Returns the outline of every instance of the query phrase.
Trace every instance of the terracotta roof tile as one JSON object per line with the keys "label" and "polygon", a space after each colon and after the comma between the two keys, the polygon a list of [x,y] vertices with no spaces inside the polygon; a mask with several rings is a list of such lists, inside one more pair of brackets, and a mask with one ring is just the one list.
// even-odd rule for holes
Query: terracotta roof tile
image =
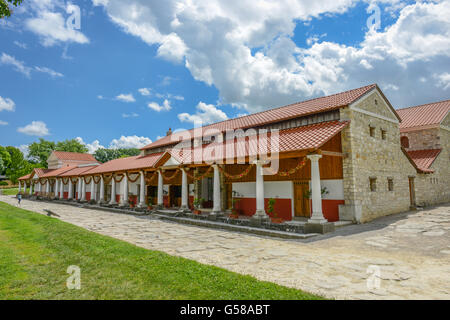
{"label": "terracotta roof tile", "polygon": [[413,127],[417,127],[433,125],[439,125],[450,111],[450,100],[444,101],[428,104],[396,110],[402,120],[400,124],[400,130]]}
{"label": "terracotta roof tile", "polygon": [[141,169],[152,168],[153,166],[164,153],[157,153],[153,154],[144,156],[136,156],[116,159],[105,163],[97,167],[91,171],[85,173],[84,175],[89,174],[99,174],[120,171],[137,170]]}
{"label": "terracotta roof tile", "polygon": [[93,155],[84,153],[65,152],[61,151],[53,151],[53,153],[58,159],[63,160],[80,161],[93,162],[97,162]]}
{"label": "terracotta roof tile", "polygon": [[79,166],[72,169],[59,175],[59,177],[72,177],[81,175],[91,170],[98,167],[98,165],[91,165],[87,166]]}
{"label": "terracotta roof tile", "polygon": [[20,181],[25,180],[29,180],[31,177],[31,172],[30,174],[23,176],[18,179]]}
{"label": "terracotta roof tile", "polygon": [[[319,148],[342,130],[349,124],[349,121],[330,121],[292,129],[282,130],[279,133],[279,152],[299,151]],[[254,135],[253,137],[246,137],[246,143],[231,140],[223,142],[222,147],[217,143],[212,143],[201,148],[199,147],[194,148],[187,152],[186,149],[172,149],[168,151],[178,162],[186,164],[191,163],[198,159],[198,152],[202,152],[204,162],[212,162],[217,160],[230,158],[229,154],[226,154],[227,150],[234,150],[234,156],[244,157],[247,156],[254,156],[258,154],[258,145],[257,140]],[[268,145],[266,150],[270,151],[270,135],[267,139]],[[261,150],[261,143],[259,147]]]}
{"label": "terracotta roof tile", "polygon": [[49,178],[56,177],[62,174],[75,168],[77,166],[67,166],[56,169],[50,170],[41,176],[39,177],[42,178]]}
{"label": "terracotta roof tile", "polygon": [[431,166],[434,162],[442,150],[443,149],[431,149],[429,150],[423,150],[407,151],[408,154],[413,161],[416,165],[419,170],[426,172],[434,172],[434,170],[430,169]]}
{"label": "terracotta roof tile", "polygon": [[[211,129],[215,129],[224,132],[228,130],[232,130],[250,128],[290,119],[311,114],[328,111],[346,106],[354,102],[373,89],[377,87],[375,84],[367,86],[333,95],[318,98],[293,104],[286,106],[273,109],[213,124],[203,127],[204,131]],[[164,137],[144,147],[143,149],[149,149],[176,144],[178,139],[176,134]],[[187,132],[193,135],[193,128]]]}

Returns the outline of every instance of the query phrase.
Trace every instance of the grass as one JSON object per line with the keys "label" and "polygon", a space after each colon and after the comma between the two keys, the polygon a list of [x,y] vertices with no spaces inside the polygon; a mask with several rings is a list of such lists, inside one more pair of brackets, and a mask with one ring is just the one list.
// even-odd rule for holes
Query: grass
{"label": "grass", "polygon": [[7,189],[2,189],[2,194],[5,195],[17,195],[18,191],[18,188],[9,188]]}
{"label": "grass", "polygon": [[[125,242],[97,234],[59,220],[25,210],[0,202],[0,299],[198,299],[202,300],[279,299],[317,299],[321,298],[295,289],[283,287],[272,283],[259,281],[252,277],[238,274],[216,267],[204,265],[190,260],[140,248]],[[68,290],[65,282],[69,276],[66,272],[70,264],[81,267],[81,290]]]}

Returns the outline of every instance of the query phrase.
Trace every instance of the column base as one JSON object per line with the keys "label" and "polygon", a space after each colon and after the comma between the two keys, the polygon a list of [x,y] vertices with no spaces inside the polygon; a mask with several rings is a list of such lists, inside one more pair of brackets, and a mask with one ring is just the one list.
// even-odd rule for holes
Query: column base
{"label": "column base", "polygon": [[191,211],[188,206],[181,206],[179,209],[180,212],[187,213],[191,212]]}
{"label": "column base", "polygon": [[253,226],[259,226],[266,222],[270,221],[270,217],[268,216],[264,210],[257,210],[255,214],[250,218],[250,224]]}
{"label": "column base", "polygon": [[136,206],[139,208],[144,208],[148,206],[144,203],[140,203]]}
{"label": "column base", "polygon": [[311,224],[324,224],[328,223],[328,220],[324,218],[323,214],[322,212],[318,212],[314,213],[314,211],[311,217],[307,222]]}
{"label": "column base", "polygon": [[330,222],[322,223],[311,223],[308,221],[309,222],[304,225],[304,230],[305,234],[315,233],[322,234],[330,233],[335,231],[335,227],[334,223],[328,223]]}

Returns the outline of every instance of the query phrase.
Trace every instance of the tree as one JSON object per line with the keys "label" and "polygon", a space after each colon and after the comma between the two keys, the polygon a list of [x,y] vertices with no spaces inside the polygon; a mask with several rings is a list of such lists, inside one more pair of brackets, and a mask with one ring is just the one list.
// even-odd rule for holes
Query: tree
{"label": "tree", "polygon": [[7,146],[6,149],[10,156],[11,162],[9,166],[6,170],[6,175],[13,183],[17,183],[18,179],[19,178],[30,173],[35,168],[42,166],[39,164],[33,164],[24,159],[23,153],[17,148],[11,146]]}
{"label": "tree", "polygon": [[5,147],[1,146],[0,147],[0,173],[1,175],[5,174],[6,169],[11,165],[11,157],[9,153]]}
{"label": "tree", "polygon": [[56,150],[56,143],[54,142],[48,141],[40,137],[39,142],[35,142],[29,145],[29,153],[28,157],[32,159],[35,159],[42,167],[46,168],[48,167],[47,160],[50,155],[52,151]]}
{"label": "tree", "polygon": [[115,159],[127,157],[132,156],[136,156],[140,154],[140,150],[138,149],[133,148],[127,149],[105,149],[101,148],[103,149],[98,149],[94,154],[94,158],[95,156],[96,160],[102,163],[104,163]]}
{"label": "tree", "polygon": [[89,151],[87,147],[75,139],[70,139],[72,140],[67,140],[59,142],[56,145],[56,150],[59,151],[71,152],[82,153],[86,153]]}
{"label": "tree", "polygon": [[16,7],[22,3],[24,1],[22,0],[0,0],[0,18],[9,17],[10,17],[13,10],[12,11],[9,4],[8,6],[8,3],[12,4]]}

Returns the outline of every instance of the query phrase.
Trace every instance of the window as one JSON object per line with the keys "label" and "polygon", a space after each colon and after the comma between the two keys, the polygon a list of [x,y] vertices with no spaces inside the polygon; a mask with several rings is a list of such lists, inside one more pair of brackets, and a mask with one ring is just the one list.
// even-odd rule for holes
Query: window
{"label": "window", "polygon": [[381,134],[382,140],[386,140],[386,136],[387,132],[386,130],[381,129]]}
{"label": "window", "polygon": [[404,148],[409,148],[409,138],[405,136],[404,136],[402,137],[401,138],[401,146]]}
{"label": "window", "polygon": [[370,191],[372,192],[376,192],[376,181],[377,179],[373,177],[371,177],[370,179],[369,177],[370,187]]}
{"label": "window", "polygon": [[394,191],[394,182],[393,178],[388,178],[388,190],[390,191]]}
{"label": "window", "polygon": [[378,102],[377,99],[374,100],[376,106],[377,104],[378,106]]}
{"label": "window", "polygon": [[371,137],[375,137],[375,127],[371,126],[369,126],[369,130],[370,134]]}

